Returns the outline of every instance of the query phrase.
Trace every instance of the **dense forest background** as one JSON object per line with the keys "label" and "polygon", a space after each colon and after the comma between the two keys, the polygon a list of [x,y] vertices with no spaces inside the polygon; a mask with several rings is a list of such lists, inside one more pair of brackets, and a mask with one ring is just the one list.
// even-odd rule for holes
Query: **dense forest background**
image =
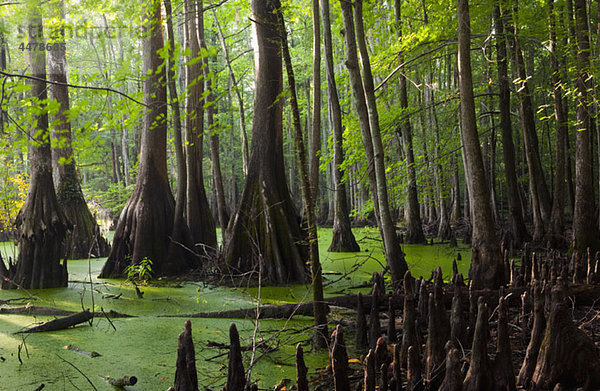
{"label": "dense forest background", "polygon": [[[544,245],[547,231],[561,236],[570,244],[572,237],[565,231],[572,221],[576,197],[576,112],[582,103],[591,118],[588,133],[589,167],[594,184],[587,195],[597,206],[599,180],[596,84],[599,19],[598,2],[585,2],[587,34],[590,40],[586,101],[580,102],[576,84],[579,73],[574,10],[572,1],[503,3],[504,34],[493,21],[496,4],[471,4],[471,52],[478,130],[493,216],[497,226],[519,243],[527,238],[522,225]],[[461,145],[458,109],[457,22],[454,2],[389,1],[365,3],[363,19],[375,86],[392,214],[399,221],[406,220],[412,167],[415,175],[420,219],[427,236],[449,240],[453,234],[469,240],[469,203]],[[98,219],[112,226],[132,192],[138,171],[143,114],[142,97],[142,69],[139,4],[83,2],[65,4],[65,39],[67,50],[68,83],[81,86],[110,88],[122,92],[135,100],[111,92],[69,87],[73,151],[83,191]],[[254,73],[249,2],[231,0],[203,5],[206,48],[199,51],[197,61],[207,60],[207,78],[213,84],[212,99],[204,105],[214,109],[214,122],[205,128],[202,164],[206,193],[214,221],[219,225],[215,179],[221,177],[227,215],[236,208],[244,185],[253,109]],[[325,93],[319,112],[321,127],[313,130],[313,21],[310,2],[283,2],[301,117],[308,145],[317,141],[319,186],[316,201],[319,224],[333,224],[334,172],[332,121],[327,102],[325,66],[320,69],[321,90]],[[29,164],[27,153],[30,113],[35,105],[28,96],[27,79],[4,75],[2,94],[2,224],[5,235],[10,235],[27,191]],[[348,194],[348,212],[355,223],[374,222],[365,153],[346,69],[341,10],[337,3],[331,6],[333,64],[343,121],[343,178]],[[2,5],[2,70],[13,75],[28,74],[27,21],[22,5]],[[165,37],[166,48],[158,54],[165,64],[169,56],[180,96],[186,96],[185,65],[191,50],[184,46],[184,3],[173,2],[174,40]],[[291,194],[300,194],[300,172],[293,139],[291,109],[286,103],[283,116],[285,168]],[[508,45],[508,87],[511,93],[510,106],[502,108],[502,82],[498,74],[499,45]],[[169,112],[167,156],[170,188],[178,188],[173,117]],[[46,27],[58,22],[54,3],[41,6]],[[402,127],[411,124],[412,160]],[[586,218],[596,222],[595,208],[586,210]],[[503,123],[501,110],[510,110],[509,124]],[[558,215],[551,220],[552,201],[558,206]],[[300,197],[293,197],[297,207],[302,208]],[[216,174],[215,158],[219,159],[220,173]],[[406,102],[402,102],[402,88],[406,88]],[[513,195],[519,205],[510,205]],[[556,107],[555,94],[562,104]],[[557,118],[557,107],[564,111]]]}

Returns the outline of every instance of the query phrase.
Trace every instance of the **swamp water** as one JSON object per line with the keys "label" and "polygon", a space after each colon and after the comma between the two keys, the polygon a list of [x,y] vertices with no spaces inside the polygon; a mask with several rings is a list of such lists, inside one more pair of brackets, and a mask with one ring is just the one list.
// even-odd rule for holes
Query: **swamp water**
{"label": "swamp water", "polygon": [[[33,391],[44,382],[46,390],[92,390],[91,382],[97,390],[113,390],[101,377],[137,376],[139,383],[126,389],[148,391],[165,390],[174,383],[177,337],[182,330],[186,314],[255,307],[259,288],[217,287],[200,282],[166,283],[159,287],[142,286],[143,299],[138,299],[133,285],[123,280],[100,280],[96,278],[105,259],[68,261],[69,287],[28,292],[36,298],[29,302],[33,305],[80,311],[82,307],[115,311],[137,316],[133,318],[112,319],[113,327],[105,318],[95,317],[92,328],[87,323],[71,329],[26,335],[12,334],[36,323],[51,320],[49,316],[0,315],[0,391]],[[319,229],[320,250],[326,297],[369,290],[355,288],[371,278],[372,272],[382,270],[385,263],[377,230],[370,228],[354,229],[362,251],[358,253],[330,253],[326,251],[331,239],[331,229]],[[295,379],[294,357],[296,343],[310,340],[312,318],[298,316],[290,320],[260,320],[256,340],[269,340],[266,345],[279,348],[264,355],[252,370],[252,379],[257,380],[260,388],[270,388],[284,378]],[[227,371],[227,350],[207,347],[208,341],[229,344],[228,329],[232,320],[238,326],[242,346],[251,345],[254,326],[252,320],[194,318],[192,324],[199,383],[214,390],[223,389]],[[463,261],[458,263],[460,272],[467,275],[471,250],[467,247],[451,248],[445,245],[405,245],[403,249],[413,275],[428,278],[432,269],[441,264],[446,280],[451,273],[452,261],[460,251]],[[262,304],[280,304],[310,301],[311,293],[308,284],[280,287],[261,287],[260,292]],[[315,353],[305,345],[305,358],[309,371],[309,379],[327,364],[327,352]],[[0,291],[0,300],[30,297],[24,291]],[[0,250],[5,258],[14,256],[14,249],[10,243],[0,243]],[[101,356],[93,357],[66,348],[69,344],[85,352],[97,352]],[[251,352],[243,352],[245,369],[249,364]],[[181,317],[161,317],[165,315],[177,315]],[[257,357],[264,350],[257,350]]]}

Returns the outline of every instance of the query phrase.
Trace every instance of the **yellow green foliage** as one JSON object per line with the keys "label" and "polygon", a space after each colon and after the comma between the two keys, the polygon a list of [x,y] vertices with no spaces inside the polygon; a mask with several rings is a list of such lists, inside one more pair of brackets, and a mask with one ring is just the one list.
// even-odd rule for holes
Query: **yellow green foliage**
{"label": "yellow green foliage", "polygon": [[12,163],[9,162],[5,164],[4,174],[0,179],[0,232],[10,230],[14,227],[14,223],[17,215],[24,203],[27,195],[28,187],[28,176],[25,172],[10,174],[12,170]]}

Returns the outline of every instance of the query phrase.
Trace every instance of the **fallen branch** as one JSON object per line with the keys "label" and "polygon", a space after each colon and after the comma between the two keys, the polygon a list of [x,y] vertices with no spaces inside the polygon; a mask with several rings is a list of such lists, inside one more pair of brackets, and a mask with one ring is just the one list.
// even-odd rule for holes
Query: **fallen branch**
{"label": "fallen branch", "polygon": [[[4,314],[7,315],[21,315],[44,316],[70,316],[78,313],[72,311],[59,309],[50,307],[34,306],[23,306],[21,307],[0,307],[0,315]],[[106,316],[110,318],[125,318],[136,317],[133,315],[125,314],[111,310],[107,312],[102,311],[93,313],[93,316]]]}
{"label": "fallen branch", "polygon": [[15,334],[29,333],[38,332],[55,331],[72,327],[78,324],[86,322],[93,318],[93,314],[88,310],[86,310],[79,313],[69,316],[61,318],[54,319],[38,326],[36,326],[26,330],[16,332]]}
{"label": "fallen branch", "polygon": [[[276,319],[289,318],[294,315],[313,316],[313,311],[312,302],[307,302],[303,303],[295,304],[271,305],[260,307],[259,319],[264,319],[269,318]],[[213,312],[204,312],[192,314],[163,315],[160,317],[175,317],[198,318],[217,318],[224,319],[247,318],[256,318],[256,307],[249,308],[223,311]]]}
{"label": "fallen branch", "polygon": [[[295,315],[313,316],[312,301],[295,304],[271,305],[261,307],[259,319],[277,319],[288,318]],[[249,308],[214,312],[203,312],[191,314],[183,314],[163,315],[159,317],[213,318],[229,319],[240,318],[256,318],[256,307]],[[568,296],[573,297],[577,305],[591,305],[600,295],[600,285],[575,285],[568,288]],[[350,309],[356,309],[358,304],[356,294],[325,298],[324,302],[328,305],[342,307]],[[403,309],[404,295],[397,294],[380,295],[380,310],[384,311],[390,308],[395,310]],[[526,288],[514,288],[504,291],[508,306],[520,306],[520,296]],[[500,299],[497,290],[477,290],[472,292],[474,297],[484,297],[486,302],[496,302]],[[451,309],[454,287],[447,285],[444,288],[444,305],[447,310]],[[371,312],[372,295],[363,295],[363,303],[365,312]],[[469,300],[469,294],[467,290],[463,290],[460,295],[464,305],[468,308]]]}

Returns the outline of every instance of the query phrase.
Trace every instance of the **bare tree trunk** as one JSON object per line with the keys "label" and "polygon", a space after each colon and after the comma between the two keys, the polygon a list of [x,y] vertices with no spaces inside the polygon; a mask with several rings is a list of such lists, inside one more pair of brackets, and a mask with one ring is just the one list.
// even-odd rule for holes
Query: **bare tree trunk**
{"label": "bare tree trunk", "polygon": [[543,238],[544,232],[544,222],[549,220],[551,211],[551,203],[549,193],[545,183],[543,172],[540,159],[537,134],[535,127],[535,120],[531,95],[531,91],[519,39],[518,30],[518,25],[516,21],[517,15],[517,4],[514,2],[512,11],[513,25],[513,34],[511,42],[513,51],[512,56],[516,74],[519,80],[519,104],[522,127],[523,140],[529,175],[529,188],[531,197],[534,225],[533,241],[538,242]]}
{"label": "bare tree trunk", "polygon": [[309,151],[309,164],[312,198],[318,210],[319,207],[318,200],[320,155],[321,141],[321,104],[322,100],[321,87],[321,44],[319,0],[312,0],[313,46],[313,91],[312,124],[311,147]]}
{"label": "bare tree trunk", "polygon": [[[414,155],[411,123],[408,115],[405,120],[401,123],[402,142],[406,156],[406,161],[408,176],[408,184],[407,188],[408,196],[408,210],[406,223],[407,227],[405,238],[405,243],[424,244],[426,240],[423,232],[418,195]],[[400,96],[399,97],[402,110],[408,110],[408,104],[407,83],[406,78],[402,72],[399,77]],[[395,8],[395,22],[399,39],[402,39],[401,20],[401,0],[395,0],[394,4]],[[400,57],[399,62],[403,61]]]}
{"label": "bare tree trunk", "polygon": [[[61,264],[62,245],[69,223],[60,207],[54,190],[52,174],[52,163],[48,125],[48,115],[45,107],[47,98],[45,51],[29,51],[29,65],[33,76],[40,79],[31,81],[31,97],[42,105],[40,114],[32,114],[33,128],[30,133],[32,143],[29,147],[30,169],[30,180],[27,197],[16,219],[16,225],[20,232],[18,242],[19,252],[16,265],[9,265],[9,270],[5,269],[3,261],[0,269],[2,288],[19,289],[33,289],[50,288],[67,286],[67,268],[66,261]],[[32,44],[43,44],[44,40],[42,20],[38,6],[34,5],[26,10],[29,14],[28,42]]]}
{"label": "bare tree trunk", "polygon": [[509,217],[511,224],[511,233],[517,247],[530,239],[524,221],[517,180],[517,172],[515,158],[515,152],[510,114],[510,89],[508,75],[508,71],[505,26],[505,21],[501,13],[499,5],[503,0],[500,0],[494,8],[493,14],[497,38],[496,46],[497,52],[497,60],[499,95],[500,125],[502,138],[504,163],[508,203],[509,213]]}
{"label": "bare tree trunk", "polygon": [[556,50],[557,37],[556,37],[554,4],[553,0],[548,0],[548,6],[549,46],[553,88],[554,107],[556,126],[556,140],[554,185],[553,194],[553,200],[549,231],[549,239],[553,247],[561,243],[555,238],[562,235],[564,227],[565,185],[565,138],[568,133],[568,118],[565,117],[565,110],[563,106],[562,80]]}
{"label": "bare tree trunk", "polygon": [[[214,191],[217,205],[217,211],[222,237],[224,237],[225,231],[229,221],[229,214],[226,203],[221,168],[219,152],[219,137],[214,126],[215,104],[213,90],[213,77],[211,77],[209,56],[205,56],[203,60],[204,65],[203,70],[205,89],[207,92],[205,103],[207,118],[207,123],[211,156],[213,177],[215,187]],[[204,26],[204,21],[203,0],[198,0],[198,32],[200,40],[200,47],[208,52],[205,35]]]}
{"label": "bare tree trunk", "polygon": [[258,1],[252,0],[252,24],[256,39],[255,53],[256,69],[254,110],[251,153],[245,187],[239,205],[229,225],[224,246],[223,260],[231,272],[242,273],[254,270],[262,272],[264,280],[281,283],[306,280],[305,263],[307,256],[307,249],[302,243],[306,238],[299,224],[299,219],[288,189],[284,168],[283,149],[282,115],[283,103],[280,98],[283,85],[282,76],[281,35],[277,12],[281,3],[277,0]]}
{"label": "bare tree trunk", "polygon": [[[56,185],[58,201],[66,217],[72,223],[72,229],[67,232],[62,255],[67,258],[74,259],[87,258],[91,256],[107,256],[110,250],[110,246],[105,238],[101,236],[99,227],[84,198],[81,188],[72,147],[71,123],[67,113],[70,107],[68,87],[64,85],[53,84],[49,86],[50,98],[57,101],[60,106],[58,113],[50,118],[55,125],[52,136],[55,145],[52,151],[53,164],[56,168]],[[66,59],[66,48],[62,45],[56,45],[57,49],[48,51],[48,61],[49,81],[67,84]],[[64,3],[60,2],[56,16],[60,22],[64,20]],[[64,28],[59,28],[55,35],[64,43]]]}
{"label": "bare tree trunk", "polygon": [[[192,237],[184,217],[185,200],[186,196],[187,172],[185,158],[183,150],[182,129],[181,113],[179,103],[179,98],[175,81],[175,72],[172,62],[175,57],[175,37],[173,27],[171,0],[164,0],[166,16],[168,38],[170,42],[168,49],[169,54],[167,62],[167,82],[173,118],[173,125],[174,144],[177,168],[177,187],[173,226],[172,241],[179,243],[186,243],[193,245]],[[184,250],[179,246],[179,252]]]}
{"label": "bare tree trunk", "polygon": [[240,90],[241,86],[238,86],[238,81],[231,65],[231,61],[229,55],[229,50],[226,44],[224,35],[220,24],[214,9],[213,10],[214,19],[217,28],[218,36],[229,73],[231,81],[229,85],[229,94],[235,87],[235,91],[238,102],[238,107],[240,119],[240,128],[242,140],[242,167],[244,174],[248,174],[249,147],[246,129],[244,104]]}
{"label": "bare tree trunk", "polygon": [[203,12],[202,5],[193,0],[186,0],[186,29],[188,46],[190,50],[190,60],[197,59],[187,66],[187,83],[188,87],[187,106],[186,142],[186,159],[187,177],[185,217],[197,249],[202,254],[215,254],[217,247],[217,242],[215,224],[205,192],[203,168],[204,110],[204,87],[202,65],[202,60],[196,58],[201,55],[199,31],[200,27],[200,16]]}
{"label": "bare tree trunk", "polygon": [[450,218],[453,223],[457,222],[461,217],[460,183],[458,164],[457,160],[459,155],[453,154],[451,158],[451,165],[453,170],[452,183],[452,205],[451,214]]}
{"label": "bare tree trunk", "polygon": [[576,185],[575,204],[573,220],[573,237],[576,250],[583,254],[588,246],[594,253],[600,246],[598,238],[598,229],[596,220],[592,164],[591,147],[589,142],[590,136],[589,91],[590,65],[589,52],[590,48],[589,33],[587,21],[587,9],[585,0],[575,0],[574,5],[576,38],[577,46],[577,57],[576,62],[577,76],[575,83],[577,91],[576,96],[577,107],[576,116],[577,120],[576,129],[576,162],[575,179]]}
{"label": "bare tree trunk", "polygon": [[[293,119],[294,137],[301,174],[301,188],[308,228],[309,262],[310,260],[313,294],[313,302],[315,325],[315,345],[322,348],[327,346],[328,338],[326,307],[323,301],[322,271],[319,256],[317,229],[315,210],[315,199],[308,165],[306,149],[304,144],[297,98],[294,74],[287,39],[287,33],[282,12],[278,10],[280,16],[283,54],[290,90],[290,97]],[[316,12],[318,13],[318,3]]]}
{"label": "bare tree trunk", "polygon": [[[345,11],[347,16],[344,20],[348,19],[348,23],[351,27],[350,31],[346,26],[344,29],[344,38],[347,43],[347,59],[345,64],[349,72],[351,86],[357,112],[363,145],[365,150],[365,155],[367,163],[367,171],[373,204],[374,212],[377,224],[382,234],[377,186],[377,179],[375,171],[375,159],[373,149],[373,143],[370,132],[369,120],[367,107],[364,95],[364,89],[360,75],[356,44],[356,40],[354,32],[354,24],[352,12],[352,4],[344,0],[340,0],[342,11]],[[348,47],[352,45],[351,49]]]}
{"label": "bare tree trunk", "polygon": [[321,9],[323,24],[323,34],[326,70],[328,103],[331,116],[331,123],[332,127],[334,156],[332,169],[334,182],[334,212],[332,241],[328,250],[332,252],[351,252],[360,251],[360,248],[356,241],[351,229],[346,191],[346,187],[342,180],[343,176],[341,165],[342,166],[344,160],[342,119],[337,87],[336,86],[333,56],[329,0],[321,0]]}
{"label": "bare tree trunk", "polygon": [[[446,182],[441,162],[441,142],[439,132],[439,126],[436,114],[435,105],[431,109],[431,114],[434,124],[436,145],[435,152],[435,164],[437,196],[438,200],[439,218],[437,233],[437,237],[441,240],[449,240],[452,236],[452,231],[449,220],[447,202],[445,194]],[[433,102],[433,91],[431,91],[431,97]],[[495,205],[493,201],[491,205]]]}
{"label": "bare tree trunk", "polygon": [[155,275],[177,274],[198,266],[197,259],[194,255],[187,252],[175,252],[170,238],[175,230],[186,228],[173,227],[175,204],[168,181],[166,147],[167,125],[167,98],[165,70],[162,59],[158,55],[164,46],[162,32],[160,28],[161,18],[160,2],[155,0],[147,6],[144,17],[144,37],[142,42],[143,56],[143,74],[148,76],[143,79],[144,102],[147,106],[144,115],[139,170],[135,188],[119,218],[111,252],[100,274],[100,278],[122,277],[127,266],[137,264],[146,257],[152,261],[152,270]]}
{"label": "bare tree trunk", "polygon": [[470,275],[474,288],[495,288],[504,283],[504,271],[502,258],[496,236],[489,200],[489,196],[477,130],[472,79],[470,51],[470,21],[468,0],[458,0],[458,56],[460,96],[461,132],[465,155],[471,205],[473,230],[472,237],[472,257],[470,269]]}
{"label": "bare tree trunk", "polygon": [[[351,6],[347,1],[341,0],[342,12],[345,30],[344,37],[348,57],[345,65],[349,70],[355,103],[360,116],[361,128],[365,129],[366,136],[371,138],[374,161],[375,181],[372,185],[372,191],[377,194],[380,216],[380,228],[382,232],[387,262],[394,282],[399,283],[408,268],[399,244],[395,229],[395,225],[391,216],[387,188],[387,180],[385,174],[385,165],[384,150],[381,138],[378,115],[374,91],[374,86],[364,32],[362,9],[362,0],[357,0],[355,4],[356,38]],[[357,42],[362,64],[362,82],[359,70],[356,49]],[[366,142],[365,147],[369,148]]]}

